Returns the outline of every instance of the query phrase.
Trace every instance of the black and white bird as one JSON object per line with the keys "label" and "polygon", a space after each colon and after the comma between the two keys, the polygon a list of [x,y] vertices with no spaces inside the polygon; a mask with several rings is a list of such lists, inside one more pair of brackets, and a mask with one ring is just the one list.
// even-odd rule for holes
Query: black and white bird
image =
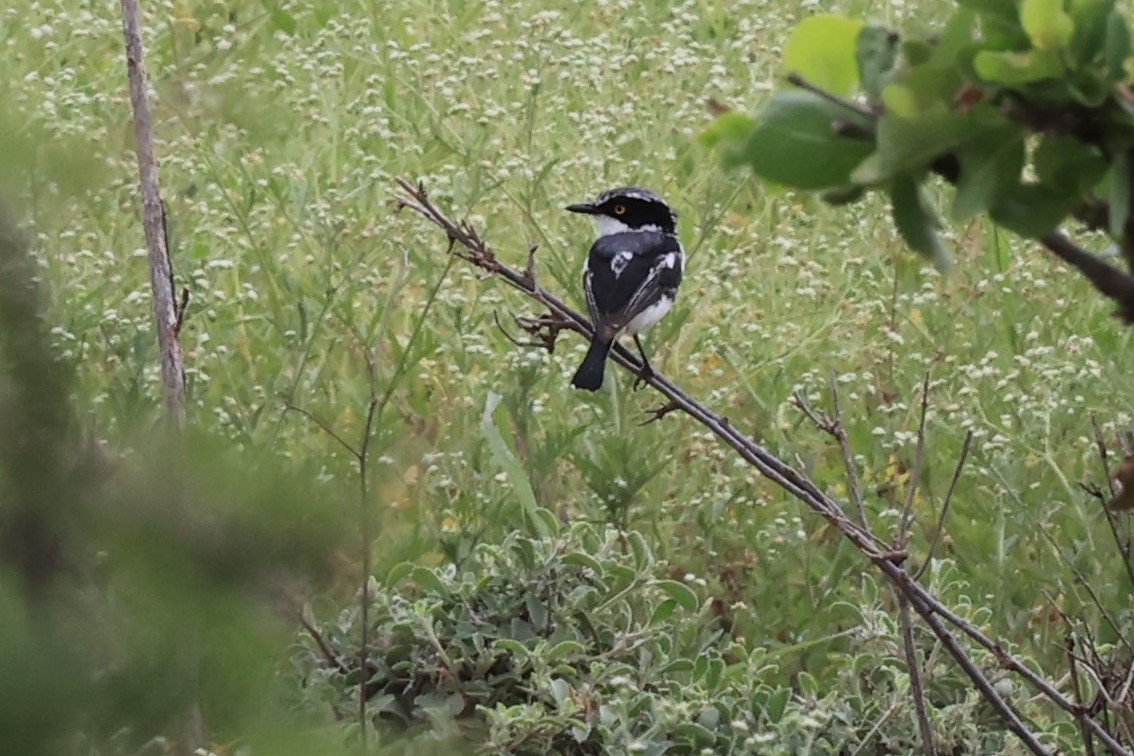
{"label": "black and white bird", "polygon": [[566,206],[568,211],[590,215],[597,226],[598,238],[591,247],[584,270],[583,282],[594,333],[587,355],[571,381],[576,388],[596,391],[602,386],[606,359],[616,339],[623,335],[632,336],[645,364],[640,379],[646,379],[653,371],[640,342],[639,335],[662,318],[672,308],[683,273],[684,253],[676,232],[676,214],[665,201],[652,192],[642,188],[620,187],[603,192],[594,201]]}

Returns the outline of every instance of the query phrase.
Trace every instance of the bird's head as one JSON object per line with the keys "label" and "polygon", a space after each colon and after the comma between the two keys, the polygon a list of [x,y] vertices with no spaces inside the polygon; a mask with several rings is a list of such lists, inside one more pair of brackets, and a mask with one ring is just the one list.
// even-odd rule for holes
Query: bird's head
{"label": "bird's head", "polygon": [[633,231],[658,231],[674,234],[677,215],[664,200],[649,190],[633,187],[620,187],[603,192],[592,202],[577,203],[565,207],[569,211],[592,216],[600,236]]}

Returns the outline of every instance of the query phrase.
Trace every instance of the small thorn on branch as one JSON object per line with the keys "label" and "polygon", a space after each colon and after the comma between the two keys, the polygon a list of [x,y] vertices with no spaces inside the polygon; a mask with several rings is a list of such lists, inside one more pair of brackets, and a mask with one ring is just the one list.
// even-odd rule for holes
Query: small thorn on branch
{"label": "small thorn on branch", "polygon": [[538,244],[533,243],[529,246],[527,261],[524,270],[523,276],[526,282],[530,284],[532,291],[536,291],[538,288],[535,272],[535,254],[538,249]]}
{"label": "small thorn on branch", "polygon": [[825,413],[814,409],[802,394],[795,392],[791,398],[791,404],[801,411],[807,419],[811,421],[818,429],[830,435],[838,437],[841,431],[841,424],[833,418]]}
{"label": "small thorn on branch", "polygon": [[649,417],[645,420],[638,424],[642,426],[651,424],[660,420],[667,415],[681,408],[676,402],[671,401],[657,407],[647,410]]}
{"label": "small thorn on branch", "polygon": [[1078,485],[1079,488],[1092,497],[1097,499],[1102,502],[1106,502],[1107,498],[1098,484],[1091,482],[1080,482]]}
{"label": "small thorn on branch", "polygon": [[188,288],[184,287],[181,292],[181,296],[179,302],[175,308],[175,313],[176,319],[174,329],[174,335],[179,336],[183,327],[187,310],[187,306],[190,298],[190,292]]}
{"label": "small thorn on branch", "polygon": [[882,553],[879,557],[881,559],[890,562],[896,566],[900,566],[908,559],[909,555],[905,549],[898,549]]}
{"label": "small thorn on branch", "polygon": [[543,349],[553,354],[558,335],[561,331],[570,326],[568,322],[553,315],[546,315],[533,318],[522,316],[513,315],[513,319],[519,328],[533,337],[531,340],[522,340],[514,337],[500,321],[498,313],[494,312],[493,317],[498,328],[513,345],[522,348],[534,348]]}

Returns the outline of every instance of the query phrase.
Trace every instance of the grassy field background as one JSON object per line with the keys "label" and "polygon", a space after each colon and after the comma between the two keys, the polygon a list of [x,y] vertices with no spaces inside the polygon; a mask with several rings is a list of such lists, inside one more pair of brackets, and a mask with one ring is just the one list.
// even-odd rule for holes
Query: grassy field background
{"label": "grassy field background", "polygon": [[[740,634],[786,650],[783,672],[817,671],[848,620],[833,605],[861,600],[863,559],[799,504],[752,473],[690,420],[677,416],[640,428],[656,397],[630,391],[631,377],[615,370],[595,397],[570,390],[567,382],[586,345],[566,336],[554,354],[514,349],[493,324],[530,311],[526,301],[445,257],[445,239],[410,214],[392,212],[395,175],[423,181],[441,205],[472,222],[504,259],[520,266],[534,242],[542,283],[582,308],[578,272],[594,231],[561,207],[623,183],[650,187],[678,208],[689,272],[675,311],[646,339],[656,368],[831,489],[845,493],[840,454],[789,405],[796,390],[825,406],[827,376],[835,374],[874,521],[882,533],[894,525],[915,445],[921,380],[931,371],[927,451],[912,550],[922,556],[967,429],[976,440],[946,523],[943,556],[955,561],[964,594],[987,607],[986,629],[1045,659],[1060,656],[1062,634],[1043,592],[1108,632],[1074,574],[1086,576],[1105,604],[1125,613],[1129,587],[1099,508],[1076,484],[1103,481],[1090,433],[1093,412],[1110,435],[1131,423],[1129,332],[1109,315],[1109,306],[1038,248],[980,222],[950,231],[957,267],[942,275],[903,249],[881,202],[838,209],[722,171],[695,138],[709,121],[706,99],[752,108],[777,84],[779,47],[797,20],[819,10],[861,15],[896,26],[929,25],[949,9],[948,2],[519,3],[211,2],[146,3],[146,45],[177,284],[192,292],[185,341],[192,425],[231,438],[250,460],[280,455],[318,478],[322,494],[310,507],[352,512],[356,506],[353,460],[326,432],[284,405],[302,406],[347,439],[360,434],[370,390],[364,349],[374,348],[376,385],[391,398],[379,419],[374,452],[375,572],[406,559],[437,564],[518,527],[518,498],[487,449],[482,424],[490,393],[504,397],[495,421],[519,455],[540,504],[573,519],[606,519],[643,530],[675,572],[734,606]],[[158,418],[160,389],[117,3],[16,0],[1,12],[0,181],[15,198],[48,288],[53,339],[79,376],[77,400],[111,444],[126,447]],[[357,557],[344,554],[342,600],[357,581]]]}

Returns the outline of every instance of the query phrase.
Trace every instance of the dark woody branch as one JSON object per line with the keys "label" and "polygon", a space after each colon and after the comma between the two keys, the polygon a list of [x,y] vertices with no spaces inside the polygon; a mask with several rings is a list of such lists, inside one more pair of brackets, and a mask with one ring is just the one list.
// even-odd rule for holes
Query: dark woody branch
{"label": "dark woody branch", "polygon": [[[656,416],[680,411],[705,427],[760,473],[820,515],[873,562],[937,638],[1003,722],[1033,754],[1049,753],[960,643],[957,631],[992,654],[1000,665],[1025,679],[1033,689],[1071,716],[1115,754],[1129,753],[1076,702],[1066,697],[1058,689],[981,632],[976,626],[954,613],[902,568],[907,554],[880,539],[864,524],[855,523],[846,513],[843,504],[821,490],[809,477],[784,462],[733,426],[727,418],[706,407],[662,375],[655,372],[644,381],[665,398],[664,412],[656,411]],[[397,183],[403,193],[396,205],[419,214],[447,234],[452,254],[510,285],[544,307],[560,330],[574,331],[589,339],[593,332],[588,319],[536,284],[531,272],[520,271],[502,263],[469,223],[452,221],[430,199],[424,187],[398,178]],[[611,352],[611,360],[639,376],[643,367],[638,357],[620,346]]]}

